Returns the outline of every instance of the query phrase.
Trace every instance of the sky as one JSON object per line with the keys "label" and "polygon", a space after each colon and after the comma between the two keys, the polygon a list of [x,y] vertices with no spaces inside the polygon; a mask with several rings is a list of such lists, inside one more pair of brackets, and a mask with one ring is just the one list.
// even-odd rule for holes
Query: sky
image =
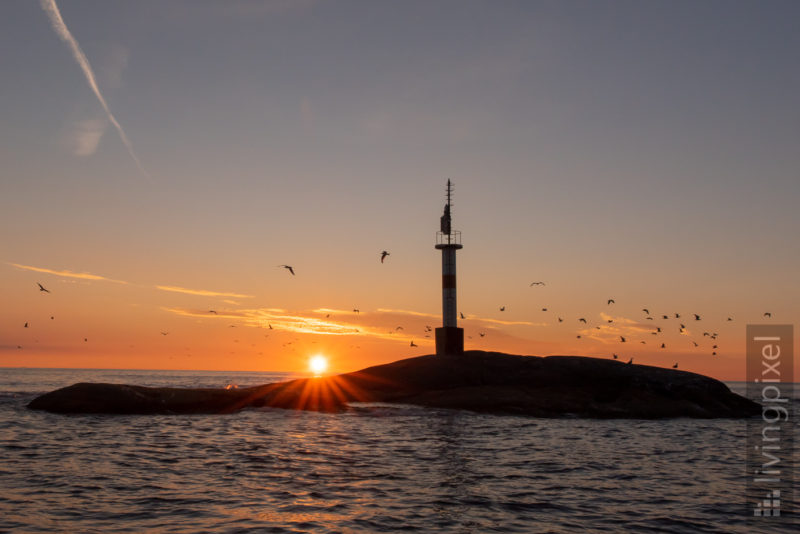
{"label": "sky", "polygon": [[458,304],[467,348],[533,355],[574,354],[673,366],[727,380],[744,380],[746,324],[799,324],[800,201],[800,4],[793,1],[523,1],[127,1],[7,0],[0,7],[0,366],[305,371],[313,354],[326,355],[331,372],[344,372],[435,351],[430,331],[441,324],[441,255],[434,247],[447,179],[454,180],[453,223],[465,246],[458,253]]}

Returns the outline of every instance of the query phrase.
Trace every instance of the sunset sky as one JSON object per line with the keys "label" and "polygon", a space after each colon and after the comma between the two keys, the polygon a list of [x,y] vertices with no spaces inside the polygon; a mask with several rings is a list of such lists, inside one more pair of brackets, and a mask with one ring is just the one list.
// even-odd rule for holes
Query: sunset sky
{"label": "sunset sky", "polygon": [[572,354],[619,358],[699,372],[723,379],[744,379],[744,327],[749,323],[800,324],[800,31],[800,3],[715,1],[495,2],[451,1],[57,1],[7,0],[0,7],[0,366],[306,371],[310,356],[325,354],[334,373],[435,351],[425,326],[441,326],[441,255],[434,247],[448,177],[455,183],[453,218],[465,246],[458,254],[458,296],[466,347],[533,355]]}

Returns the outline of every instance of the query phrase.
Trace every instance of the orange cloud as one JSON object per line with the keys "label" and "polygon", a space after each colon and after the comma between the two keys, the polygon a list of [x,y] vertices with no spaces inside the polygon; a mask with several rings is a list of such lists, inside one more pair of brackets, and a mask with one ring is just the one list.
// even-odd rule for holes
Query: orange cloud
{"label": "orange cloud", "polygon": [[251,295],[247,295],[224,292],[218,292],[206,290],[198,290],[185,288],[174,286],[167,286],[157,285],[156,288],[163,291],[174,292],[199,296],[221,297],[244,298],[255,298]]}
{"label": "orange cloud", "polygon": [[89,280],[105,281],[123,284],[127,284],[127,282],[118,280],[111,279],[106,277],[89,273],[78,273],[66,270],[61,271],[45,268],[24,265],[12,263],[8,264],[20,269],[49,274],[65,277]]}

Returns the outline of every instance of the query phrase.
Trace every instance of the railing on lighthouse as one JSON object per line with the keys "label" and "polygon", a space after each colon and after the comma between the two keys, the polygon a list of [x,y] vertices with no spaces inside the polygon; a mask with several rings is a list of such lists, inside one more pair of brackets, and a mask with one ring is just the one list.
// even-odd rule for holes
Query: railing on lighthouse
{"label": "railing on lighthouse", "polygon": [[461,239],[461,232],[452,230],[451,212],[452,198],[452,183],[448,179],[447,186],[447,203],[440,221],[440,230],[437,234],[435,248],[442,251],[442,280],[443,326],[436,329],[436,349],[438,355],[458,355],[463,354],[463,330],[457,326],[458,315],[457,308],[456,275],[456,251],[462,248]]}

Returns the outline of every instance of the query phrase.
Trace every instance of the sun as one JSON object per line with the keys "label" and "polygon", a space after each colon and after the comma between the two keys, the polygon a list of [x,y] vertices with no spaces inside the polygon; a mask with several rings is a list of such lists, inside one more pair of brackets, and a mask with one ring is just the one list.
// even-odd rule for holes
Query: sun
{"label": "sun", "polygon": [[309,367],[312,372],[316,375],[320,375],[326,371],[328,367],[328,362],[327,357],[321,354],[317,354],[309,359]]}

